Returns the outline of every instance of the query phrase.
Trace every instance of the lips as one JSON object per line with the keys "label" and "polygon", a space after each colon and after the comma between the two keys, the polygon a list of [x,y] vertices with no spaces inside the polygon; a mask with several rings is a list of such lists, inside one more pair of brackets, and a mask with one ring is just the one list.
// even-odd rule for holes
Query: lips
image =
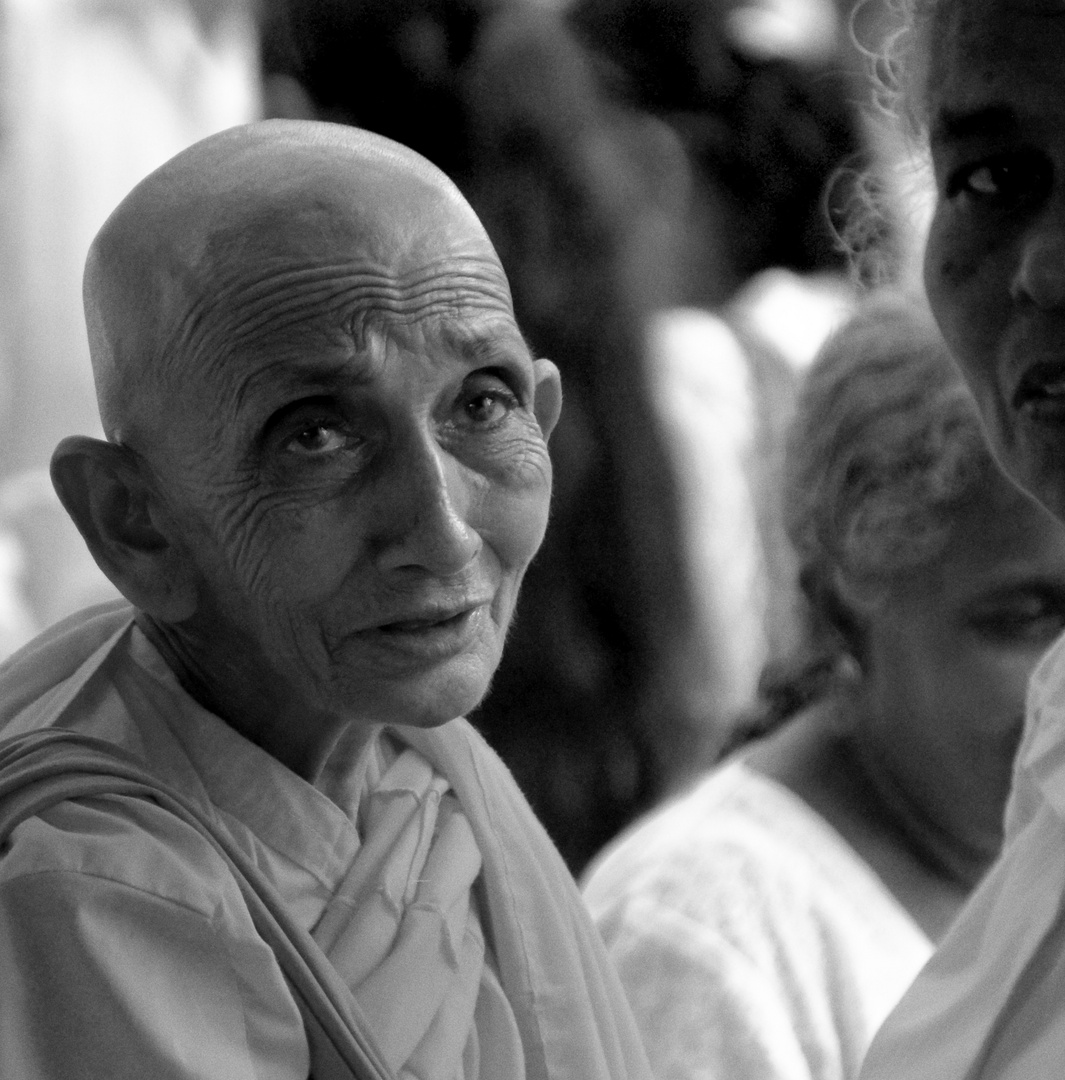
{"label": "lips", "polygon": [[440,616],[435,615],[423,617],[404,619],[382,624],[378,628],[381,632],[398,634],[405,633],[416,633],[440,629],[445,629],[455,626],[471,612],[472,606],[453,613]]}
{"label": "lips", "polygon": [[1018,385],[1013,398],[1014,408],[1026,410],[1038,416],[1059,419],[1065,416],[1065,360],[1039,361],[1027,368]]}
{"label": "lips", "polygon": [[405,657],[413,661],[438,660],[466,651],[485,633],[486,619],[490,619],[491,595],[482,598],[478,595],[444,600],[440,599],[393,610],[383,618],[355,633],[352,640],[382,651],[382,656]]}

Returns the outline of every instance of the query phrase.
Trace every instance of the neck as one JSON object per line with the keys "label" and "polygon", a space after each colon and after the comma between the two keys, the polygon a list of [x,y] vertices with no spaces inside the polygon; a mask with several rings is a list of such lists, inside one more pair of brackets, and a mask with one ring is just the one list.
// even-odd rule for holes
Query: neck
{"label": "neck", "polygon": [[965,855],[892,787],[886,785],[865,755],[858,755],[847,711],[850,703],[831,699],[820,701],[743,754],[746,763],[785,786],[820,814],[869,866],[931,941],[939,941],[988,863]]}

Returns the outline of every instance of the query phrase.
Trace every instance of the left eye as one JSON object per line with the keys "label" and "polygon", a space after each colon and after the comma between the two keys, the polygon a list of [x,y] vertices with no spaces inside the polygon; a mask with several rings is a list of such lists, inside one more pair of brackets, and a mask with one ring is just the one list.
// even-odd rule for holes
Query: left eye
{"label": "left eye", "polygon": [[518,403],[512,392],[500,386],[480,389],[467,396],[463,403],[463,411],[466,419],[473,424],[490,426],[503,420],[506,416]]}

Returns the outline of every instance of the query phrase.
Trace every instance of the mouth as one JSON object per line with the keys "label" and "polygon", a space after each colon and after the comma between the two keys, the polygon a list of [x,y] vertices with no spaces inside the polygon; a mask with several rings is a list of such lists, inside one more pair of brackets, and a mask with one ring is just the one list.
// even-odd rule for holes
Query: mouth
{"label": "mouth", "polygon": [[1058,420],[1065,418],[1065,361],[1051,360],[1038,362],[1027,369],[1021,379],[1013,396],[1014,409],[1026,411],[1038,418]]}
{"label": "mouth", "polygon": [[481,637],[490,608],[490,600],[475,600],[456,605],[427,606],[423,609],[403,612],[401,617],[377,624],[360,632],[357,637],[396,658],[405,657],[407,661],[422,662],[443,660],[466,651]]}
{"label": "mouth", "polygon": [[474,605],[451,614],[437,615],[404,619],[379,625],[377,631],[386,635],[426,634],[438,631],[445,631],[458,628],[470,618],[479,605]]}

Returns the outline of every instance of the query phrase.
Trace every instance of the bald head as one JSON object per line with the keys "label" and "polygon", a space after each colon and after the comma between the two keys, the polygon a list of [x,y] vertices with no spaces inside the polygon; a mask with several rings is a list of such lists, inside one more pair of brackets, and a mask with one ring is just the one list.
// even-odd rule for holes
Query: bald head
{"label": "bald head", "polygon": [[[411,150],[377,135],[341,125],[268,120],[223,132],[191,146],[143,180],[114,211],[93,243],[85,270],[84,294],[91,355],[102,419],[109,439],[127,439],[136,430],[148,431],[176,384],[210,356],[216,364],[244,337],[277,318],[265,309],[278,294],[269,279],[323,273],[349,259],[374,282],[360,299],[357,288],[346,296],[353,317],[396,305],[417,304],[417,276],[437,261],[457,257],[481,262],[502,296],[508,290],[493,249],[471,208],[444,174]],[[399,291],[390,297],[389,279]]]}
{"label": "bald head", "polygon": [[515,322],[509,289],[495,252],[471,209],[444,175],[415,154],[385,139],[341,126],[272,121],[222,133],[189,149],[143,181],[111,216],[92,247],[84,285],[92,353],[107,441],[72,435],[52,455],[52,481],[94,556],[194,697],[301,774],[312,777],[347,724],[440,724],[471,708],[485,691],[501,650],[521,579],[546,527],[551,471],[546,441],[562,405],[558,371],[548,359],[533,358]]}

